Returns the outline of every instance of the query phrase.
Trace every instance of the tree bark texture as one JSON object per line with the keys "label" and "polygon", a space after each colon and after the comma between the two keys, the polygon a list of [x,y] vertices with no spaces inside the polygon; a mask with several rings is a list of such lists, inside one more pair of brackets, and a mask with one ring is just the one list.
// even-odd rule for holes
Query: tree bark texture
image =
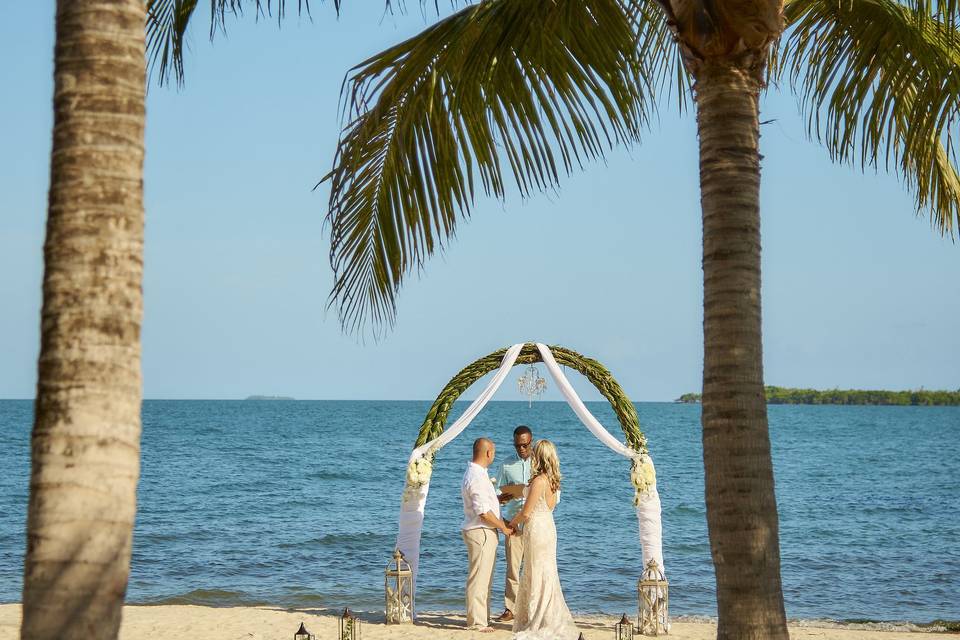
{"label": "tree bark texture", "polygon": [[143,154],[145,114],[145,4],[143,0],[62,0],[57,3],[55,61],[54,117],[39,360],[24,574],[22,639],[116,639],[129,572],[139,466],[141,384],[140,333],[142,312],[143,200]]}
{"label": "tree bark texture", "polygon": [[703,62],[697,70],[695,87],[700,145],[700,169],[703,230],[704,314],[704,359],[702,417],[707,521],[716,578],[720,639],[788,639],[781,587],[777,511],[762,371],[760,222],[759,209],[760,166],[758,108],[760,81],[756,72],[728,62]]}

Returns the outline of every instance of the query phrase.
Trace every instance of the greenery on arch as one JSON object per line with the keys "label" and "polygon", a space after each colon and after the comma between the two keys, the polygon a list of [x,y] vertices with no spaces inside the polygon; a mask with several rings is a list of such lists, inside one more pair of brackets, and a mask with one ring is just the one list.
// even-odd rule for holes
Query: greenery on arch
{"label": "greenery on arch", "polygon": [[[577,371],[588,379],[610,403],[617,416],[626,439],[626,445],[639,454],[648,454],[646,437],[641,430],[635,406],[607,368],[598,361],[566,348],[558,346],[549,346],[557,362]],[[503,348],[478,359],[463,369],[447,383],[430,408],[422,425],[415,446],[418,447],[440,436],[443,432],[451,408],[462,393],[480,378],[500,366],[507,349]],[[543,361],[541,355],[535,343],[525,343],[514,365],[525,365]]]}

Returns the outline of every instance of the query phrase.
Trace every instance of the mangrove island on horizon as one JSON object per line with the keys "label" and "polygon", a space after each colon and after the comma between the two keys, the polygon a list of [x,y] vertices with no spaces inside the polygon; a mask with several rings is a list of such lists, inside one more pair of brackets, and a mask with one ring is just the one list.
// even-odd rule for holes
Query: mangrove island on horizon
{"label": "mangrove island on horizon", "polygon": [[[897,391],[881,390],[842,390],[838,389],[824,390],[789,388],[774,386],[765,386],[767,404],[849,405],[939,406],[960,406],[960,388],[956,391],[936,390]],[[700,403],[701,393],[684,393],[675,402],[683,403]]]}

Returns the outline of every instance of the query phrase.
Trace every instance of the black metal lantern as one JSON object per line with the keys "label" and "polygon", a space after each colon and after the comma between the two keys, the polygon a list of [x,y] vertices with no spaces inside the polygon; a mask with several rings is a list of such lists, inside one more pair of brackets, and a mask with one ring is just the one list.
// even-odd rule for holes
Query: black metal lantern
{"label": "black metal lantern", "polygon": [[634,627],[632,621],[627,618],[624,613],[620,621],[614,624],[615,640],[633,640],[634,636]]}
{"label": "black metal lantern", "polygon": [[347,608],[345,608],[339,620],[340,635],[338,640],[361,640],[361,623],[360,618],[355,615]]}
{"label": "black metal lantern", "polygon": [[294,640],[314,640],[315,636],[308,631],[305,627],[302,621],[299,628],[294,635]]}

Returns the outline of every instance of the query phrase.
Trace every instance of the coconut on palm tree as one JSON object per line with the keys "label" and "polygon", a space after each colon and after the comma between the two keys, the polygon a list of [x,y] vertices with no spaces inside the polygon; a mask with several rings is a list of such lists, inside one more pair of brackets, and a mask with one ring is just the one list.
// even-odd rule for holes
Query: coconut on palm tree
{"label": "coconut on palm tree", "polygon": [[780,574],[778,522],[762,374],[759,188],[760,184],[759,97],[771,75],[788,79],[809,116],[809,133],[825,145],[833,160],[896,169],[940,233],[951,233],[960,215],[960,183],[955,146],[960,105],[960,4],[955,0],[844,0],[788,0],[709,2],[702,0],[485,0],[446,17],[416,36],[375,55],[351,70],[346,87],[347,118],[330,178],[330,260],[336,276],[331,299],[346,330],[379,331],[393,324],[396,298],[404,279],[447,241],[461,219],[469,217],[477,192],[502,198],[509,179],[522,195],[555,186],[563,176],[617,143],[634,143],[665,94],[692,87],[699,133],[704,285],[704,356],[702,418],[708,528],[716,577],[720,638],[787,638]]}

